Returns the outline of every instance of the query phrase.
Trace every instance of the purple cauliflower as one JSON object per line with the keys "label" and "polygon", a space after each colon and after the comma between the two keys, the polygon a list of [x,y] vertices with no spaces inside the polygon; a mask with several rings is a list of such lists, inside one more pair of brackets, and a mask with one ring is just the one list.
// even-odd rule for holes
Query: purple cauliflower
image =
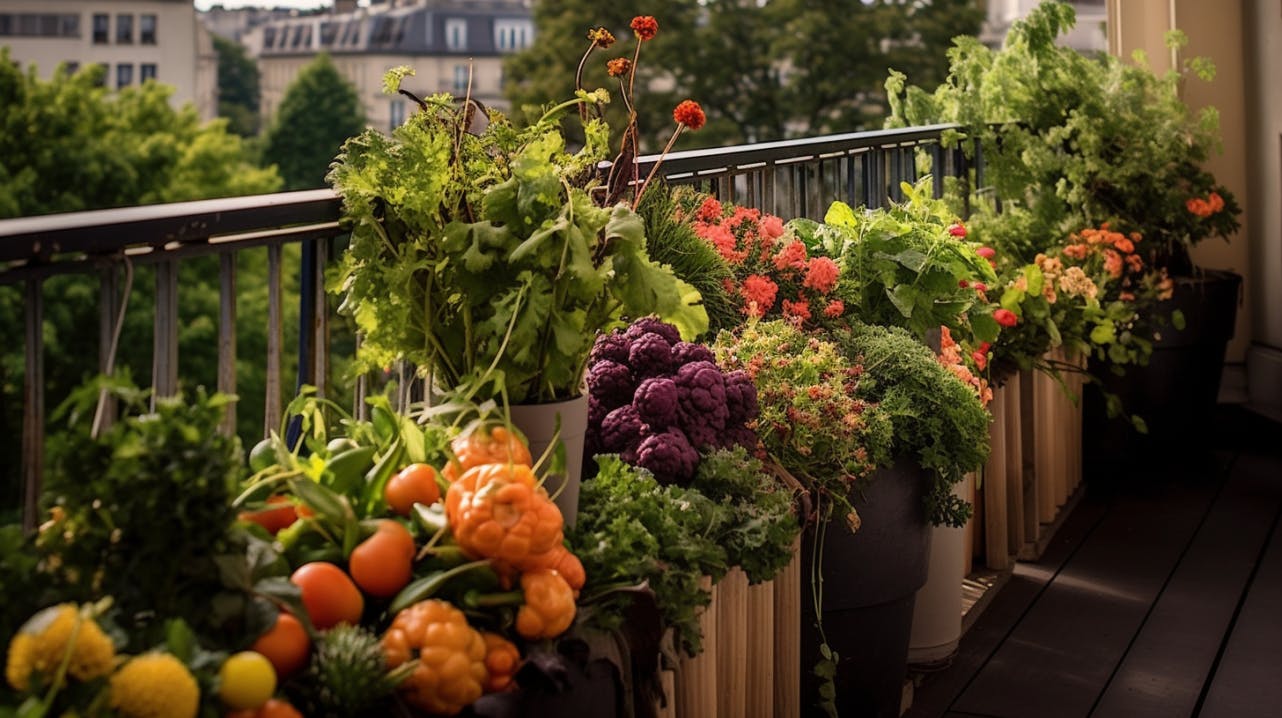
{"label": "purple cauliflower", "polygon": [[648,333],[633,339],[629,352],[628,365],[637,379],[659,376],[665,376],[671,373],[673,365],[671,351],[671,345],[668,340],[658,334]]}
{"label": "purple cauliflower", "polygon": [[607,412],[615,408],[631,403],[633,393],[636,388],[632,372],[627,366],[611,360],[601,360],[588,371],[587,380],[590,396],[599,402],[601,409]]}
{"label": "purple cauliflower", "polygon": [[597,444],[603,452],[621,452],[630,447],[635,447],[642,438],[649,434],[649,429],[641,419],[634,407],[629,404],[617,408],[609,412],[602,421]]}
{"label": "purple cauliflower", "polygon": [[757,390],[753,380],[745,371],[735,370],[724,375],[726,402],[729,412],[727,423],[735,425],[741,425],[756,419],[759,414],[759,410]]}
{"label": "purple cauliflower", "polygon": [[651,377],[643,380],[636,389],[632,403],[641,419],[655,431],[660,431],[676,424],[678,420],[678,404],[679,396],[676,384],[673,380],[665,377]]}
{"label": "purple cauliflower", "polygon": [[606,360],[613,361],[620,364],[627,365],[631,341],[625,337],[619,331],[606,334],[602,334],[597,337],[590,352],[588,363],[589,368],[602,361]]}
{"label": "purple cauliflower", "polygon": [[698,453],[679,428],[671,428],[663,432],[652,434],[644,439],[636,450],[636,465],[650,470],[659,482],[665,484],[686,484],[692,479],[699,457]]}
{"label": "purple cauliflower", "polygon": [[610,410],[595,396],[589,395],[588,406],[588,426],[589,430],[595,430],[600,428],[602,420]]}
{"label": "purple cauliflower", "polygon": [[672,345],[672,357],[675,365],[679,366],[699,361],[715,362],[714,354],[709,348],[701,344],[686,342],[679,342]]}
{"label": "purple cauliflower", "polygon": [[634,341],[646,334],[655,334],[665,339],[670,346],[681,341],[680,331],[674,326],[666,323],[654,316],[640,318],[634,322],[625,330],[624,335],[627,339]]}
{"label": "purple cauliflower", "polygon": [[759,441],[756,432],[742,425],[734,425],[726,428],[718,437],[718,448],[732,448],[736,446],[741,446],[753,453],[757,449]]}
{"label": "purple cauliflower", "polygon": [[713,362],[699,361],[680,367],[675,378],[679,397],[678,408],[680,425],[695,446],[703,447],[717,443],[717,433],[726,427],[729,414],[726,398],[724,374]]}

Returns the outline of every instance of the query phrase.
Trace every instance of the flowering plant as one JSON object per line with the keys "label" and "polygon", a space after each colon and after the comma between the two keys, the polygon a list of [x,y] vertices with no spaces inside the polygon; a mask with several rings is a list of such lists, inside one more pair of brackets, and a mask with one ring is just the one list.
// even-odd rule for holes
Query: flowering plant
{"label": "flowering plant", "polygon": [[836,293],[840,271],[834,260],[826,256],[812,256],[807,246],[779,217],[753,209],[724,204],[712,197],[705,197],[692,208],[691,216],[696,234],[711,244],[732,268],[736,279],[726,287],[727,292],[738,300],[741,313],[749,318],[780,317],[794,324],[811,326],[817,322],[842,316],[846,305]]}

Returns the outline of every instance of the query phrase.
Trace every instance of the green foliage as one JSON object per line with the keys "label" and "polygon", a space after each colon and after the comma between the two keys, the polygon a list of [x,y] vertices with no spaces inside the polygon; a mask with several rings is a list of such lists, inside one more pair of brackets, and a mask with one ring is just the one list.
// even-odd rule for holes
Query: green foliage
{"label": "green foliage", "polygon": [[838,259],[841,270],[838,293],[847,298],[848,313],[870,324],[905,327],[920,339],[944,325],[960,338],[993,341],[999,327],[992,318],[992,307],[974,287],[974,283],[993,284],[997,278],[988,262],[976,253],[977,245],[949,233],[952,227],[965,234],[942,201],[930,198],[930,177],[926,177],[914,187],[904,183],[902,188],[907,201],[872,210],[856,211],[839,201],[829,208],[823,226],[805,219],[791,223],[806,244]]}
{"label": "green foliage", "polygon": [[[650,0],[637,4],[617,4],[570,0],[533,6],[538,39],[529,49],[508,59],[504,70],[513,107],[540,106],[572,93],[574,72],[588,45],[584,35],[592,26],[605,26],[620,40],[612,51],[590,55],[584,70],[584,86],[617,89],[616,81],[605,73],[606,57],[632,56],[634,39],[628,23],[634,15],[652,15],[659,21],[659,34],[642,48],[635,103],[644,150],[658,151],[671,131],[673,106],[688,97],[699,101],[708,113],[708,125],[698,133],[685,133],[677,149],[780,139],[791,135],[853,130],[879,123],[885,107],[880,84],[887,67],[899,67],[923,78],[943,78],[947,65],[943,49],[949,37],[978,32],[983,14],[974,0],[934,0],[928,3],[905,3],[892,0],[859,3],[803,0],[752,3],[724,0],[690,3],[673,0]],[[622,129],[626,109],[618,101],[611,106],[611,126]]]}
{"label": "green foliage", "polygon": [[587,99],[581,98],[551,109],[540,122],[520,131],[495,112],[481,134],[462,131],[467,115],[445,94],[426,99],[424,108],[388,137],[370,129],[346,143],[328,178],[342,196],[353,239],[332,287],[346,295],[343,307],[363,333],[361,366],[378,367],[406,358],[446,389],[470,384],[478,400],[503,394],[512,402],[545,401],[576,396],[594,335],[626,316],[658,315],[691,339],[707,329],[707,317],[696,290],[647,258],[644,222],[625,205],[598,207],[589,193],[596,164],[604,157],[604,124],[592,119],[585,126],[591,141],[576,153],[568,153],[558,123],[560,112]]}
{"label": "green foliage", "polygon": [[228,130],[249,138],[258,134],[259,126],[260,79],[257,65],[240,44],[217,35],[212,35],[214,46],[218,56],[218,115],[228,119]]}
{"label": "green foliage", "polygon": [[[89,601],[111,594],[122,615],[122,626],[141,629],[132,636],[144,646],[158,618],[208,616],[210,596],[223,588],[214,556],[229,546],[225,536],[235,517],[230,504],[242,460],[239,441],[216,431],[227,403],[235,399],[198,390],[190,400],[156,397],[154,414],[144,410],[149,395],[123,383],[104,380],[87,385],[59,409],[57,416],[68,421],[65,430],[49,439],[49,467],[43,504],[54,517],[41,531],[36,544],[58,600]],[[125,410],[122,416],[96,439],[90,434],[100,389],[114,395]]]}
{"label": "green foliage", "polygon": [[732,517],[724,524],[718,541],[726,551],[728,565],[741,567],[752,584],[771,580],[793,559],[792,548],[801,530],[796,512],[793,493],[755,457],[751,455],[741,446],[730,449],[717,449],[701,456],[691,487],[729,511]]}
{"label": "green foliage", "polygon": [[645,193],[637,211],[644,221],[649,256],[656,263],[670,267],[677,277],[693,286],[699,293],[709,319],[709,333],[731,328],[743,320],[736,301],[726,289],[726,282],[734,282],[734,274],[725,260],[710,243],[699,237],[690,223],[679,217],[680,203],[666,188],[655,187]]}
{"label": "green foliage", "polygon": [[326,174],[331,162],[345,141],[361,132],[365,126],[364,114],[357,91],[338,71],[327,54],[322,53],[312,62],[301,69],[287,89],[266,138],[264,159],[278,167],[288,190],[320,188],[325,185]]}
{"label": "green foliage", "polygon": [[613,455],[597,455],[598,474],[582,485],[577,523],[566,533],[569,546],[583,564],[589,581],[582,590],[596,622],[608,628],[620,620],[619,605],[629,601],[629,592],[616,590],[643,581],[652,590],[664,622],[674,630],[676,643],[693,656],[701,651],[702,635],[696,612],[710,603],[710,593],[699,584],[705,574],[718,580],[727,570],[727,553],[713,538],[730,519],[729,510],[694,490],[660,485],[648,471],[630,466]]}
{"label": "green foliage", "polygon": [[[1205,59],[1190,60],[1180,69],[1157,75],[1145,63],[1130,64],[1108,55],[1088,57],[1055,45],[1055,38],[1070,29],[1076,19],[1071,5],[1048,1],[1013,26],[1001,51],[992,51],[971,38],[959,38],[950,51],[951,71],[947,81],[931,93],[905,85],[904,75],[893,74],[886,84],[892,99],[889,126],[938,122],[960,122],[985,148],[986,177],[1004,203],[1000,215],[988,202],[980,202],[973,229],[1020,264],[1059,244],[1073,231],[1108,221],[1123,232],[1139,231],[1162,265],[1187,271],[1187,248],[1208,236],[1225,236],[1237,230],[1237,205],[1201,166],[1219,146],[1218,115],[1212,107],[1195,114],[1180,100],[1179,87],[1193,74],[1207,80],[1213,69]],[[1205,197],[1214,190],[1226,200],[1225,210],[1209,218],[1196,217],[1185,205],[1190,198]]]}
{"label": "green foliage", "polygon": [[891,453],[896,456],[913,456],[922,467],[934,472],[936,476],[927,497],[927,517],[935,525],[963,526],[970,515],[970,506],[952,495],[952,486],[968,472],[980,468],[989,457],[988,428],[990,417],[974,391],[940,363],[932,351],[903,329],[871,325],[855,325],[849,331],[837,333],[836,338],[848,356],[862,357],[864,373],[858,386],[858,394],[889,416],[893,429]]}

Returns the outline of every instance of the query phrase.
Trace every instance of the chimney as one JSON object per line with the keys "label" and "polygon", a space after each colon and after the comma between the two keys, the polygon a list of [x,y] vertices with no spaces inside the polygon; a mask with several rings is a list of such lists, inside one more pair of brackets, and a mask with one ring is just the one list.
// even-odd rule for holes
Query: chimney
{"label": "chimney", "polygon": [[355,12],[357,8],[357,0],[334,0],[333,12],[335,15],[344,14],[350,14]]}

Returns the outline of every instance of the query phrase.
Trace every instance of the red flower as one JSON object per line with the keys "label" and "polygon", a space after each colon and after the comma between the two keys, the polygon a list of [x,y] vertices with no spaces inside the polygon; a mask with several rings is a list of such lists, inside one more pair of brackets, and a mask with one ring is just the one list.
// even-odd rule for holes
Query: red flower
{"label": "red flower", "polygon": [[627,74],[631,70],[632,64],[630,60],[626,58],[615,58],[607,61],[607,72],[610,77],[621,77]]}
{"label": "red flower", "polygon": [[1013,327],[1019,322],[1018,317],[1011,311],[1003,308],[999,308],[993,312],[993,317],[1002,327]]}
{"label": "red flower", "polygon": [[986,353],[978,351],[974,351],[971,356],[976,366],[980,371],[984,371],[986,369],[987,359]]}
{"label": "red flower", "polygon": [[706,121],[706,116],[700,105],[695,101],[687,99],[678,104],[674,109],[673,114],[674,120],[678,123],[683,125],[694,131],[701,129],[704,125]]}
{"label": "red flower", "polygon": [[1209,194],[1208,203],[1211,213],[1216,213],[1223,209],[1225,204],[1223,198],[1218,193],[1213,191]]}
{"label": "red flower", "polygon": [[1138,255],[1132,254],[1125,257],[1127,266],[1132,273],[1138,273],[1142,271],[1143,267],[1143,259]]}
{"label": "red flower", "polygon": [[774,215],[767,214],[762,219],[760,224],[761,234],[763,240],[763,244],[778,238],[784,233],[784,226],[781,218]]}
{"label": "red flower", "polygon": [[604,27],[597,27],[588,31],[587,38],[597,46],[607,50],[615,42],[615,38],[609,30]]}
{"label": "red flower", "polygon": [[978,347],[978,351],[982,353],[987,354],[991,348],[991,344],[988,342],[981,342]]}
{"label": "red flower", "polygon": [[824,309],[823,313],[825,317],[831,318],[835,318],[842,315],[844,312],[844,303],[839,299],[835,299],[830,301]]}
{"label": "red flower", "polygon": [[981,282],[976,282],[972,285],[976,292],[982,293],[987,291],[987,285]]}
{"label": "red flower", "polygon": [[958,287],[964,289],[969,287],[969,283],[968,280],[963,279],[958,281]]}
{"label": "red flower", "polygon": [[963,238],[967,236],[967,230],[962,224],[957,223],[950,226],[948,229],[949,234],[954,237]]}
{"label": "red flower", "polygon": [[740,292],[749,305],[747,313],[756,316],[762,316],[773,307],[778,289],[777,284],[767,277],[759,275],[750,275],[744,281]]}
{"label": "red flower", "polygon": [[807,253],[804,243],[795,239],[783,247],[772,259],[775,268],[780,271],[805,268],[807,263]]}
{"label": "red flower", "polygon": [[656,19],[652,16],[635,16],[629,25],[640,40],[645,41],[653,39],[658,31],[658,24]]}
{"label": "red flower", "polygon": [[839,269],[833,260],[827,257],[818,257],[810,260],[803,286],[814,290],[822,294],[826,294],[834,288],[838,280],[839,274]]}
{"label": "red flower", "polygon": [[811,314],[808,302],[804,300],[793,302],[786,299],[782,301],[782,310],[785,318],[796,320],[798,323],[807,321],[811,318]]}
{"label": "red flower", "polygon": [[995,256],[995,250],[989,247],[980,247],[976,249],[976,254],[981,257],[987,259],[993,259]]}
{"label": "red flower", "polygon": [[722,206],[715,197],[708,196],[696,212],[696,218],[701,221],[708,222],[715,222],[719,220],[724,212]]}

